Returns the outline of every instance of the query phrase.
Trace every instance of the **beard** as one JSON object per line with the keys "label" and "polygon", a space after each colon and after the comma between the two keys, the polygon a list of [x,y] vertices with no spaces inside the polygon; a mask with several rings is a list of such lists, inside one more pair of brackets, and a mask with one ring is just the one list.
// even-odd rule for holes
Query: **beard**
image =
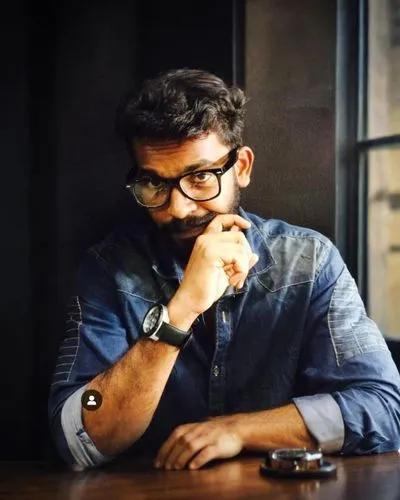
{"label": "beard", "polygon": [[217,215],[224,214],[237,214],[240,204],[240,190],[236,178],[234,180],[234,188],[230,202],[224,212],[216,212],[210,211],[201,216],[190,216],[184,219],[174,219],[167,223],[162,224],[159,228],[172,249],[173,254],[180,264],[184,266],[188,262],[196,240],[199,235],[183,238],[181,234],[191,229],[203,227],[203,232],[208,225]]}

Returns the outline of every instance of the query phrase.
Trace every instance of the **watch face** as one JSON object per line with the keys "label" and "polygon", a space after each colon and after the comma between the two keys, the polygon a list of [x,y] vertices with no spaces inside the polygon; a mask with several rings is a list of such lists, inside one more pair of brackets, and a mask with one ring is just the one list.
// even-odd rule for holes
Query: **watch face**
{"label": "watch face", "polygon": [[151,335],[156,330],[161,318],[162,314],[162,307],[156,305],[149,310],[144,319],[143,326],[143,332],[148,335]]}
{"label": "watch face", "polygon": [[283,450],[278,450],[274,453],[276,453],[276,458],[288,460],[299,460],[303,459],[307,457],[307,452],[303,449],[281,449]]}
{"label": "watch face", "polygon": [[286,449],[278,449],[274,450],[271,454],[271,459],[277,459],[293,461],[304,460],[313,460],[322,458],[322,451],[318,450],[303,448],[288,448]]}

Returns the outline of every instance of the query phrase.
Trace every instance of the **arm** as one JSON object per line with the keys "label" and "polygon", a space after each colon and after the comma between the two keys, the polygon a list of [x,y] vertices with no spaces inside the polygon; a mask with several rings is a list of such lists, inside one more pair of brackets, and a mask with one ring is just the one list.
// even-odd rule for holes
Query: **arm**
{"label": "arm", "polygon": [[177,428],[162,446],[155,460],[155,468],[180,469],[187,467],[191,469],[197,469],[214,459],[234,457],[244,449],[258,451],[267,451],[268,449],[290,447],[305,447],[312,448],[316,445],[295,405],[290,404],[283,407],[256,412],[217,417],[206,422],[182,425]]}
{"label": "arm", "polygon": [[[100,255],[95,260],[92,256],[78,279],[78,295],[75,299],[76,317],[72,328],[67,331],[73,331],[71,338],[66,337],[62,345],[49,402],[51,424],[58,447],[66,460],[84,467],[98,464],[110,459],[111,455],[119,452],[131,445],[145,432],[154,414],[178,354],[177,348],[147,340],[138,340],[133,347],[129,348],[113,280],[102,266]],[[229,282],[239,286],[256,259],[243,241],[244,236],[236,230],[228,234],[222,232],[222,228],[235,226],[237,230],[250,224],[237,215],[224,215],[222,225],[217,216],[210,225],[210,235],[200,244],[196,245],[186,270],[184,280],[168,306],[171,323],[181,329],[189,329],[195,318],[221,296]],[[103,405],[93,413],[82,409],[80,398],[86,388],[98,390],[103,396]],[[198,310],[188,307],[195,303]],[[218,239],[222,245],[218,251]],[[71,356],[67,361],[60,358]]]}
{"label": "arm", "polygon": [[[117,454],[138,440],[146,430],[157,407],[179,352],[178,348],[159,342],[143,339],[138,341],[120,361],[105,372],[98,375],[90,383],[88,388],[98,390],[103,396],[103,405],[95,412],[83,410],[83,421],[87,432],[95,444],[98,450],[105,454]],[[170,321],[173,326],[187,331],[199,314],[210,307],[222,294],[229,283],[226,274],[222,271],[223,279],[220,278],[221,270],[216,270],[212,261],[207,272],[204,260],[210,261],[209,248],[216,247],[215,240],[217,229],[222,227],[217,218],[209,230],[210,234],[204,245],[196,245],[185,272],[185,277],[177,292],[168,305]],[[220,254],[225,254],[225,260],[243,260],[243,254],[249,251],[242,244],[243,251],[238,253],[236,248],[231,249],[229,242],[223,250],[219,250],[216,259],[220,265]],[[224,216],[225,227],[232,226],[235,221],[239,224],[249,224],[244,219],[239,220],[237,216]],[[219,234],[226,240],[243,239],[244,235],[224,234],[219,230]],[[247,260],[242,266],[246,273],[250,267]],[[242,279],[242,274],[235,278],[232,272],[232,279]],[[187,306],[195,302],[196,306],[194,309]],[[133,394],[132,398],[127,398],[126,394]],[[134,391],[132,391],[132,381],[134,381]],[[114,418],[117,409],[118,419]],[[235,257],[229,257],[232,252]]]}
{"label": "arm", "polygon": [[[399,374],[384,340],[375,323],[367,316],[355,282],[344,264],[337,249],[333,245],[327,259],[323,264],[315,282],[310,304],[307,327],[309,336],[299,367],[298,382],[298,396],[294,401],[302,415],[312,435],[319,441],[326,442],[327,451],[345,454],[364,454],[398,450],[400,443],[400,381]],[[326,404],[341,411],[335,421],[327,418]]]}
{"label": "arm", "polygon": [[[179,348],[160,342],[156,342],[146,339],[140,339],[116,364],[106,371],[96,376],[88,385],[88,389],[95,389],[103,395],[103,403],[99,409],[94,412],[83,409],[83,422],[87,432],[100,452],[107,455],[114,455],[120,452],[139,439],[147,429],[159,402],[179,352]],[[188,330],[195,318],[191,318],[176,309],[172,300],[168,308],[171,325],[183,330]],[[126,397],[126,395],[134,393],[135,397]],[[118,411],[118,418],[114,417]]]}
{"label": "arm", "polygon": [[208,422],[177,427],[160,450],[155,463],[157,467],[176,468],[198,468],[213,459],[233,457],[243,449],[264,450],[276,447],[319,446],[326,453],[359,454],[398,450],[400,443],[400,382],[399,375],[383,338],[376,326],[367,316],[356,286],[344,264],[336,248],[332,247],[325,255],[324,262],[318,262],[318,270],[307,316],[306,336],[298,371],[296,396],[291,404],[284,407],[253,413],[219,417]]}
{"label": "arm", "polygon": [[[77,295],[73,297],[67,309],[67,316],[65,337],[61,345],[49,396],[49,419],[54,440],[61,455],[65,461],[78,468],[93,466],[105,462],[137,440],[145,431],[153,415],[179,352],[176,347],[143,339],[129,346],[114,282],[100,256],[89,251],[77,275]],[[86,389],[96,389],[102,394],[103,404],[93,413],[82,408],[81,397]],[[176,308],[171,300],[169,311],[171,323],[181,329],[189,329],[193,316]]]}
{"label": "arm", "polygon": [[294,404],[289,404],[282,407],[251,413],[234,415],[230,417],[218,417],[224,419],[231,419],[233,427],[238,435],[244,449],[256,451],[264,451],[275,448],[316,448],[316,441],[310,434],[301,415]]}

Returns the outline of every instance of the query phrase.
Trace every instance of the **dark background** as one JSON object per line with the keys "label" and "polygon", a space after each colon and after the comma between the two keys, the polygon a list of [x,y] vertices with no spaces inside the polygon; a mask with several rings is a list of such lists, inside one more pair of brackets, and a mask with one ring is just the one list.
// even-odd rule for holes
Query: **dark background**
{"label": "dark background", "polygon": [[1,347],[0,398],[0,459],[35,459],[53,456],[47,429],[47,392],[62,330],[64,304],[71,290],[74,273],[85,248],[100,239],[115,225],[138,216],[122,186],[130,161],[123,147],[113,133],[115,109],[122,93],[145,77],[172,67],[201,67],[246,87],[250,98],[246,138],[256,153],[254,181],[244,195],[244,206],[267,217],[273,216],[314,228],[333,238],[335,226],[335,110],[336,5],[330,0],[272,0],[177,2],[104,0],[34,1],[13,0],[1,2],[0,28],[1,82],[0,87],[1,230],[2,288],[0,306]]}

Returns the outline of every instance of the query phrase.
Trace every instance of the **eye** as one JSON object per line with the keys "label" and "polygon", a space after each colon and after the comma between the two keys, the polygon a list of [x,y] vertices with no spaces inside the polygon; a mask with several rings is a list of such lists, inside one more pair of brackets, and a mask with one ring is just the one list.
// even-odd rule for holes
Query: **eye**
{"label": "eye", "polygon": [[143,188],[156,191],[157,190],[162,190],[166,185],[161,179],[155,178],[145,177],[140,179],[139,178],[138,182],[142,187]]}
{"label": "eye", "polygon": [[212,174],[209,172],[199,171],[201,172],[194,173],[190,176],[190,180],[192,183],[197,184],[205,183],[208,181],[209,181],[213,174]]}
{"label": "eye", "polygon": [[148,187],[152,189],[157,189],[161,188],[163,184],[161,180],[159,179],[148,179],[147,184]]}

